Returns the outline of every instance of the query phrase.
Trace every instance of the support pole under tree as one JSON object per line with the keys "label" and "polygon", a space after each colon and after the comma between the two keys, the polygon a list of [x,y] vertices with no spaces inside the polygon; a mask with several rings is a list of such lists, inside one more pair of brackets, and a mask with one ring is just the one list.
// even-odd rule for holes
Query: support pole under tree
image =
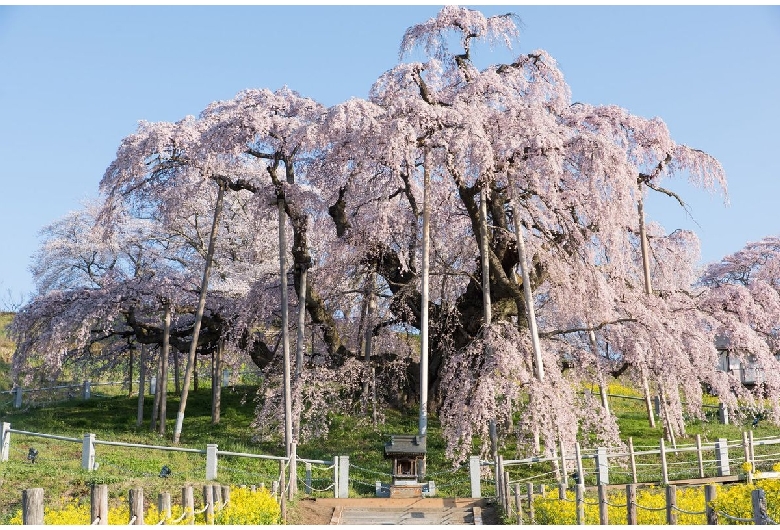
{"label": "support pole under tree", "polygon": [[540,342],[539,338],[534,306],[532,289],[529,272],[524,239],[519,214],[519,210],[514,196],[513,185],[508,172],[508,184],[510,195],[510,200],[515,228],[517,242],[518,258],[518,265],[520,269],[525,305],[525,309],[532,345],[534,352],[534,371],[536,378],[540,381],[544,381],[544,369]]}
{"label": "support pole under tree", "polygon": [[167,403],[168,375],[168,369],[170,350],[170,334],[172,311],[170,304],[166,303],[164,311],[164,317],[163,342],[160,361],[160,373],[159,416],[159,428],[158,433],[162,436],[166,434]]}
{"label": "support pole under tree", "polygon": [[283,353],[284,408],[285,430],[285,456],[289,459],[291,455],[292,431],[291,377],[291,368],[290,349],[288,328],[289,324],[288,315],[288,293],[287,276],[286,253],[287,247],[285,201],[284,196],[280,195],[277,200],[278,210],[279,263],[280,269],[281,308],[281,326]]}
{"label": "support pole under tree", "polygon": [[[183,386],[173,439],[173,443],[179,443],[191,380],[195,365],[195,361],[200,330],[205,307],[209,276],[213,258],[220,218],[222,211],[224,194],[226,185],[223,180],[218,180],[218,193],[214,213],[212,226],[208,245],[195,320],[193,331],[193,335],[185,371]],[[164,380],[161,384],[165,384]]]}
{"label": "support pole under tree", "polygon": [[418,430],[421,437],[427,436],[427,430],[428,414],[427,410],[428,402],[428,349],[429,334],[428,330],[429,280],[430,228],[430,207],[429,203],[430,173],[428,162],[428,151],[425,147],[423,166],[423,212],[421,272],[421,310],[420,339],[421,343],[420,370],[420,405]]}
{"label": "support pole under tree", "polygon": [[146,345],[142,343],[139,356],[139,377],[137,405],[137,417],[136,426],[139,427],[143,424],[144,400],[145,381],[146,373],[145,367],[146,359]]}

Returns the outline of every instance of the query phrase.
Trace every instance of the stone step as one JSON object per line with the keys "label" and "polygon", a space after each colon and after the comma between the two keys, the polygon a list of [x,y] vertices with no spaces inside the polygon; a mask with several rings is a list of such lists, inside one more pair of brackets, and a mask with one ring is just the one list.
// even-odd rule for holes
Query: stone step
{"label": "stone step", "polygon": [[474,524],[474,514],[471,508],[422,508],[418,509],[399,507],[344,507],[340,514],[339,525],[382,525],[386,524],[413,525],[469,525]]}

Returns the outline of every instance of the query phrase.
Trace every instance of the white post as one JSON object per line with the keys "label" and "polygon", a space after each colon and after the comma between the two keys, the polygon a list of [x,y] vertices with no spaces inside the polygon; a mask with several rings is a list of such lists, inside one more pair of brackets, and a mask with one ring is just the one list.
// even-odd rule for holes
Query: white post
{"label": "white post", "polygon": [[480,477],[481,471],[480,456],[471,455],[469,459],[469,469],[471,489],[471,498],[481,498],[481,486]]}
{"label": "white post", "polygon": [[222,374],[222,384],[223,386],[227,386],[229,385],[231,372],[229,369],[223,369]]}
{"label": "white post", "polygon": [[94,448],[95,434],[91,433],[84,434],[82,450],[82,468],[92,472],[95,468],[95,450]]}
{"label": "white post", "polygon": [[718,476],[726,476],[730,475],[730,469],[728,453],[728,441],[724,438],[720,438],[715,443],[715,455],[718,462]]}
{"label": "white post", "polygon": [[339,498],[349,498],[349,456],[339,456],[339,481],[338,485],[339,489]]}
{"label": "white post", "polygon": [[334,498],[339,498],[339,457],[334,455],[333,459],[334,477]]}
{"label": "white post", "polygon": [[605,484],[603,485],[609,484],[608,466],[607,455],[607,449],[604,447],[598,447],[597,450],[596,460],[597,470],[597,484],[600,485]]}
{"label": "white post", "polygon": [[669,480],[668,476],[667,457],[666,459],[665,443],[663,437],[660,440],[659,450],[662,469],[662,481],[663,485],[668,485]]}
{"label": "white post", "polygon": [[14,399],[14,408],[18,408],[17,409],[22,407],[22,396],[23,390],[21,386],[19,386],[15,388]]}
{"label": "white post", "polygon": [[578,477],[577,484],[584,487],[584,473],[582,463],[581,450],[579,442],[575,442],[575,452],[577,471]]}
{"label": "white post", "polygon": [[152,376],[150,379],[150,392],[149,390],[150,395],[155,395],[156,393],[157,376]]}
{"label": "white post", "polygon": [[87,380],[83,382],[82,397],[85,401],[86,400],[90,399],[91,395],[91,385],[90,381]]}
{"label": "white post", "polygon": [[11,425],[7,421],[2,423],[1,433],[2,439],[1,437],[2,448],[0,451],[0,462],[4,462],[8,461],[9,456],[10,442],[10,437],[11,433],[10,431]]}
{"label": "white post", "polygon": [[206,480],[209,481],[216,480],[217,476],[217,463],[218,457],[217,452],[218,444],[207,444],[206,472]]}
{"label": "white post", "polygon": [[305,487],[305,493],[310,494],[312,493],[312,464],[309,462],[305,462],[305,477],[304,481]]}

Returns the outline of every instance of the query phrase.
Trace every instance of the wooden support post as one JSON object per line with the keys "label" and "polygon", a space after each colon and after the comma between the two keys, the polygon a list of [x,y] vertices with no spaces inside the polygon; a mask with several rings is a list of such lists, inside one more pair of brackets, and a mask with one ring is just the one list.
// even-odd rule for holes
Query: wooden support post
{"label": "wooden support post", "polygon": [[533,485],[530,481],[527,485],[527,492],[528,512],[528,516],[529,524],[535,524],[534,498]]}
{"label": "wooden support post", "polygon": [[561,463],[560,465],[561,475],[561,480],[565,487],[569,486],[568,485],[568,474],[566,462],[566,453],[564,448],[562,439],[559,438],[559,447]]}
{"label": "wooden support post", "polygon": [[133,488],[129,490],[128,498],[130,522],[131,525],[144,525],[144,505],[143,488]]}
{"label": "wooden support post", "polygon": [[221,488],[222,496],[222,500],[223,506],[227,506],[230,502],[230,487],[226,485],[222,485]]}
{"label": "wooden support post", "polygon": [[701,438],[700,434],[696,434],[696,443],[698,463],[699,475],[700,478],[705,478],[704,467],[702,449]]}
{"label": "wooden support post", "polygon": [[221,485],[217,484],[212,484],[213,493],[214,509],[215,513],[221,509],[222,503],[222,490]]}
{"label": "wooden support post", "polygon": [[579,442],[575,442],[575,450],[576,466],[578,477],[577,484],[584,486],[584,473],[582,463],[581,450]]}
{"label": "wooden support post", "polygon": [[567,485],[562,482],[558,484],[559,501],[560,500],[565,500],[567,499],[566,494]]}
{"label": "wooden support post", "polygon": [[297,493],[297,443],[293,441],[290,445],[291,449],[291,457],[289,461],[289,469],[288,492],[288,500],[292,501]]}
{"label": "wooden support post", "polygon": [[715,500],[717,492],[715,484],[709,484],[704,486],[705,504],[706,525],[718,525],[718,516],[717,511],[713,508],[712,503]]}
{"label": "wooden support post", "polygon": [[520,495],[520,485],[515,483],[514,493],[514,497],[517,516],[517,524],[522,526],[523,522],[522,511]]}
{"label": "wooden support post", "polygon": [[23,490],[22,495],[22,513],[23,525],[44,525],[44,492],[43,488],[32,488]]}
{"label": "wooden support post", "polygon": [[90,496],[90,523],[100,525],[108,525],[108,515],[109,503],[108,486],[105,484],[92,484]]}
{"label": "wooden support post", "polygon": [[676,499],[676,485],[666,485],[666,516],[668,525],[675,525],[677,524]]}
{"label": "wooden support post", "polygon": [[206,524],[211,525],[214,521],[214,506],[213,489],[212,485],[208,484],[208,485],[203,486],[203,500],[205,508],[205,518]]}
{"label": "wooden support post", "polygon": [[[157,508],[162,521],[166,521],[171,518],[172,514],[171,505],[171,496],[169,492],[162,492],[158,494]],[[139,385],[141,395],[143,395],[143,386]]]}
{"label": "wooden support post", "polygon": [[665,443],[663,438],[661,438],[659,448],[662,470],[662,484],[667,485],[669,482],[668,471],[666,453],[665,447]]}
{"label": "wooden support post", "polygon": [[742,442],[744,457],[744,463],[751,463],[750,456],[750,450],[748,436],[747,432],[743,430],[742,437]]}
{"label": "wooden support post", "polygon": [[185,518],[186,524],[194,524],[194,495],[193,488],[191,485],[187,485],[182,488],[182,501],[183,511],[188,514]]}
{"label": "wooden support post", "polygon": [[287,517],[286,502],[286,479],[285,472],[286,474],[285,464],[285,460],[279,460],[280,473],[279,488],[279,498],[281,515],[282,523],[286,524]]}
{"label": "wooden support post", "polygon": [[748,445],[749,451],[750,461],[752,465],[751,470],[754,474],[756,472],[755,455],[755,451],[754,434],[752,430],[748,432]]}
{"label": "wooden support post", "polygon": [[759,525],[764,525],[768,524],[767,515],[767,507],[765,493],[763,489],[756,489],[752,491],[752,509],[754,524]]}
{"label": "wooden support post", "polygon": [[632,477],[632,481],[635,485],[638,482],[637,477],[637,473],[636,462],[633,443],[633,438],[629,436],[629,449],[630,461]]}
{"label": "wooden support post", "polygon": [[504,493],[504,505],[506,509],[506,513],[510,513],[511,501],[511,488],[509,474],[505,468],[503,473]]}
{"label": "wooden support post", "polygon": [[9,455],[10,446],[11,426],[9,422],[4,422],[1,424],[0,437],[0,442],[2,445],[0,452],[0,462],[4,462],[8,461]]}
{"label": "wooden support post", "polygon": [[575,494],[576,522],[579,525],[584,525],[585,523],[584,495],[585,489],[582,484],[575,484]]}
{"label": "wooden support post", "polygon": [[606,484],[599,484],[598,487],[599,518],[599,525],[608,525],[608,514],[607,495]]}
{"label": "wooden support post", "polygon": [[506,510],[506,506],[504,506],[503,501],[505,497],[504,493],[505,485],[503,482],[503,459],[502,455],[497,455],[495,466],[495,478],[496,498]]}
{"label": "wooden support post", "polygon": [[627,519],[627,525],[637,525],[637,516],[636,493],[636,484],[626,484],[626,497]]}

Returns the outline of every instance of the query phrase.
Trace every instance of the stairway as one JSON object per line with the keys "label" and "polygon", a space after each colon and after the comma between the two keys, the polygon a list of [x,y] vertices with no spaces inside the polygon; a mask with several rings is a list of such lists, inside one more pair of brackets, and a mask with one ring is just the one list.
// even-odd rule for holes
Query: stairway
{"label": "stairway", "polygon": [[387,502],[391,499],[350,499],[352,502],[335,505],[331,524],[346,525],[467,525],[482,524],[482,508],[472,501],[461,499],[424,499],[410,500],[406,502]]}

